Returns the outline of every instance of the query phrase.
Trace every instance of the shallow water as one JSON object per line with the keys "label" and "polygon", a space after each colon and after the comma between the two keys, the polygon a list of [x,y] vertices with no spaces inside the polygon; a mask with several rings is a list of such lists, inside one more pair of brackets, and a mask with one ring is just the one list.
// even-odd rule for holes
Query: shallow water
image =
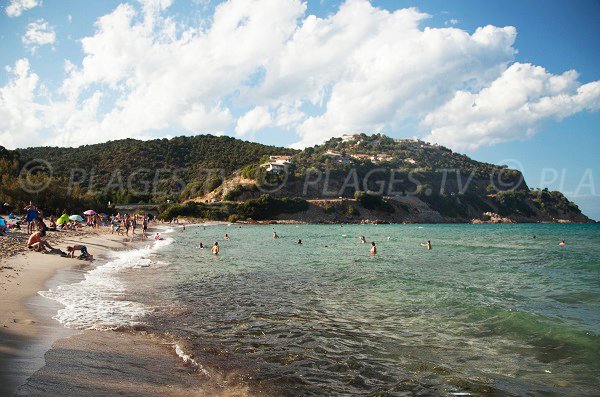
{"label": "shallow water", "polygon": [[[188,227],[186,231],[169,233],[168,244],[147,250],[126,266],[110,264],[110,278],[120,278],[102,298],[122,302],[111,306],[108,314],[100,310],[93,319],[83,307],[72,307],[64,321],[77,328],[77,316],[81,316],[81,329],[94,322],[116,326],[142,322],[151,331],[169,335],[200,364],[221,374],[234,373],[236,381],[265,386],[285,395],[419,395],[458,393],[589,395],[597,393],[600,368],[600,227],[596,225],[552,225],[274,225],[281,239],[272,240],[272,226],[228,226]],[[378,255],[369,256],[369,245],[360,243],[361,234],[378,245]],[[215,258],[209,248],[218,239],[222,253]],[[431,239],[434,250],[426,251],[418,243]],[[96,276],[102,276],[102,271],[96,271],[94,287],[103,288]],[[135,316],[118,310],[135,307]],[[568,243],[564,249],[557,245],[563,237]],[[70,290],[82,294],[81,285]],[[228,242],[222,238],[226,232],[232,237]],[[207,249],[197,249],[200,241]]]}

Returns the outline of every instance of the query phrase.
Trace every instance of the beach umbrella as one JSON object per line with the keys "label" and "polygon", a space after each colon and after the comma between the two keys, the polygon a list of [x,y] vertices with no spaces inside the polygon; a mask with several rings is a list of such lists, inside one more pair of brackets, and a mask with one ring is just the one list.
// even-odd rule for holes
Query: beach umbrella
{"label": "beach umbrella", "polygon": [[83,221],[83,218],[79,215],[72,215],[68,218],[72,221],[76,221],[81,222]]}
{"label": "beach umbrella", "polygon": [[57,219],[56,223],[58,224],[62,224],[68,222],[70,219],[68,214],[63,214],[62,216]]}
{"label": "beach umbrella", "polygon": [[88,210],[83,213],[86,215],[94,215],[97,213],[93,210]]}

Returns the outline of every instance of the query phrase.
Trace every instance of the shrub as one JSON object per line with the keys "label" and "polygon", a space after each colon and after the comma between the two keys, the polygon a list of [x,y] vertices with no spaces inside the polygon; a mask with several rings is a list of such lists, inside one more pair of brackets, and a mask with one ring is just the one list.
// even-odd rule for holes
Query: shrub
{"label": "shrub", "polygon": [[231,223],[235,223],[239,221],[239,216],[235,214],[231,214],[228,218],[228,222]]}
{"label": "shrub", "polygon": [[353,216],[360,216],[360,211],[356,208],[352,206],[349,206],[347,210],[348,215]]}
{"label": "shrub", "polygon": [[358,203],[363,207],[367,209],[383,211],[386,212],[391,213],[395,212],[395,208],[390,204],[384,200],[381,196],[376,194],[360,191],[356,191],[354,196]]}

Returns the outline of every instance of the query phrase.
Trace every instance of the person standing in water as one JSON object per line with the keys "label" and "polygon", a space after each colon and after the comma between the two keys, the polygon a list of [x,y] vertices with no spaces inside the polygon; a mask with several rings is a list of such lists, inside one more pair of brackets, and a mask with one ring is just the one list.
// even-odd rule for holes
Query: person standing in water
{"label": "person standing in water", "polygon": [[225,240],[229,240],[230,238],[227,233],[225,233],[224,238]]}
{"label": "person standing in water", "polygon": [[200,241],[199,248],[200,249],[204,249],[203,243],[201,242]]}
{"label": "person standing in water", "polygon": [[427,250],[431,250],[432,249],[431,247],[431,243],[429,239],[427,242],[428,243],[421,243],[420,245],[424,247],[426,247]]}
{"label": "person standing in water", "polygon": [[276,232],[277,231],[273,231],[273,239],[278,239],[279,237]]}
{"label": "person standing in water", "polygon": [[363,244],[367,243],[366,242],[366,240],[364,236],[361,236],[360,239]]}
{"label": "person standing in water", "polygon": [[213,246],[211,250],[211,251],[214,255],[218,255],[219,253],[219,249],[218,242],[215,241]]}
{"label": "person standing in water", "polygon": [[563,247],[567,245],[566,244],[564,238],[561,242],[560,244],[559,242],[559,246]]}
{"label": "person standing in water", "polygon": [[297,243],[299,245],[303,244],[302,243],[302,241],[300,238]]}
{"label": "person standing in water", "polygon": [[375,242],[371,242],[371,247],[370,251],[371,255],[375,255],[377,252],[377,250]]}

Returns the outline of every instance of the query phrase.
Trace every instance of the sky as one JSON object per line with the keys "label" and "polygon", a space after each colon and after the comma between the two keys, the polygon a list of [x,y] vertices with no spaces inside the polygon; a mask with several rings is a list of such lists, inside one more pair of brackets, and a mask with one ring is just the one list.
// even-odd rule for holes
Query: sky
{"label": "sky", "polygon": [[129,137],[141,139],[210,133],[281,146],[301,148],[318,144],[333,136],[357,132],[381,132],[393,137],[417,137],[452,148],[477,160],[507,165],[522,170],[529,186],[561,190],[592,218],[600,220],[600,170],[597,165],[600,141],[600,2],[593,0],[561,1],[510,0],[501,2],[474,1],[332,0],[139,0],[123,1],[0,0],[0,145],[10,148],[46,145],[73,146]]}

